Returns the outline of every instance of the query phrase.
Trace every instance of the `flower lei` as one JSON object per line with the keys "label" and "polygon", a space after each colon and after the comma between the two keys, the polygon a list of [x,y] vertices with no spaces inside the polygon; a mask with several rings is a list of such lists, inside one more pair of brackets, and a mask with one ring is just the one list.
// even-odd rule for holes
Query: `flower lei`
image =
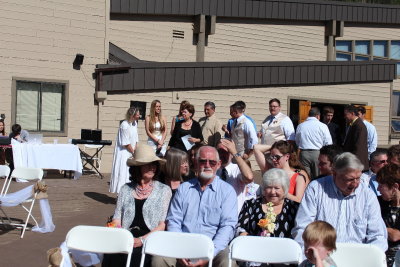
{"label": "flower lei", "polygon": [[276,215],[274,211],[272,202],[269,202],[265,205],[267,205],[267,210],[265,214],[265,218],[259,220],[258,224],[257,225],[262,229],[261,236],[270,236],[270,234],[274,232],[275,227]]}

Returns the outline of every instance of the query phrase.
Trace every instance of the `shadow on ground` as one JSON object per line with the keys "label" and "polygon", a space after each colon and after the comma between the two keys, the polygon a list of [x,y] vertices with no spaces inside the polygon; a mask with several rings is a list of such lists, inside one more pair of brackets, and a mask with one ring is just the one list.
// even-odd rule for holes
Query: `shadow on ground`
{"label": "shadow on ground", "polygon": [[108,195],[102,193],[94,192],[84,192],[84,194],[85,196],[94,200],[100,202],[104,204],[111,204],[115,205],[116,203],[116,198],[108,196]]}

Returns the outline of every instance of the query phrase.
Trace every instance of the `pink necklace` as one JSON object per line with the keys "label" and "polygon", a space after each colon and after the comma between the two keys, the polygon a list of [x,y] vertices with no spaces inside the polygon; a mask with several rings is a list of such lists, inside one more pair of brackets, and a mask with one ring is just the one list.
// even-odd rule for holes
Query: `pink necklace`
{"label": "pink necklace", "polygon": [[135,190],[136,195],[141,198],[145,198],[149,196],[148,195],[152,192],[153,187],[153,183],[151,182],[148,184],[149,185],[143,188],[140,188],[139,185],[136,185]]}

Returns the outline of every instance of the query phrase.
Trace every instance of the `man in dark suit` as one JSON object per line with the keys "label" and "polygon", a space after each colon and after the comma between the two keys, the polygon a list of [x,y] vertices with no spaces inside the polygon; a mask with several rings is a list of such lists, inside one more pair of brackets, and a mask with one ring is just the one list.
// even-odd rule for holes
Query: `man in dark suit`
{"label": "man in dark suit", "polygon": [[344,114],[347,124],[345,136],[343,144],[343,148],[344,152],[350,152],[357,156],[361,162],[364,166],[364,171],[368,170],[369,163],[368,158],[368,134],[367,129],[362,120],[358,118],[357,113],[357,109],[354,105],[349,105],[344,108]]}

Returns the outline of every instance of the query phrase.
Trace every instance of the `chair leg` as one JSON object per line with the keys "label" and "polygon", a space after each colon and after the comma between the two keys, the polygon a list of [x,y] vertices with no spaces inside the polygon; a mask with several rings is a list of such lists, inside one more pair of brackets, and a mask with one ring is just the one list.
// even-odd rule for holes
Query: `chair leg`
{"label": "chair leg", "polygon": [[21,236],[21,240],[23,237],[25,232],[29,219],[32,215],[31,214],[33,208],[33,204],[34,205],[37,194],[36,192],[33,197],[33,199],[29,210],[28,215],[26,219],[26,221],[23,228]]}
{"label": "chair leg", "polygon": [[[144,249],[143,247],[142,249],[142,257],[141,258],[140,265],[138,266],[143,267],[144,265],[145,255],[147,254],[143,253]],[[128,263],[129,263],[128,261],[126,267],[129,267]],[[128,256],[129,258],[129,255]]]}

